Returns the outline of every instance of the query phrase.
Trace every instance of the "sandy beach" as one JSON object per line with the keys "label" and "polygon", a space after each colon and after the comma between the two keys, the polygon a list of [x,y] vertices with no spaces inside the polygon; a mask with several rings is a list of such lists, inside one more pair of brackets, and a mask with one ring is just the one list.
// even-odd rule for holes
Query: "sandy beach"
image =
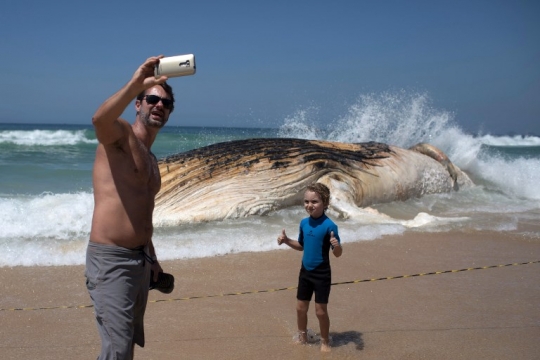
{"label": "sandy beach", "polygon": [[[428,234],[410,232],[402,236],[390,236],[377,240],[344,244],[344,255],[338,259],[332,258],[333,283],[329,306],[333,346],[331,354],[320,354],[319,345],[294,345],[292,339],[296,331],[295,294],[296,280],[302,254],[290,249],[259,253],[246,253],[200,259],[165,261],[161,266],[176,277],[176,288],[169,296],[152,290],[146,316],[146,347],[136,349],[136,359],[491,359],[539,359],[540,350],[540,238],[497,232]],[[2,291],[0,302],[0,350],[4,359],[96,359],[100,345],[90,300],[84,284],[84,266],[58,267],[28,267],[0,268]],[[311,304],[308,327],[318,332],[318,323]],[[460,271],[405,277],[400,276],[445,271]],[[509,265],[478,269],[465,269],[496,265]]]}

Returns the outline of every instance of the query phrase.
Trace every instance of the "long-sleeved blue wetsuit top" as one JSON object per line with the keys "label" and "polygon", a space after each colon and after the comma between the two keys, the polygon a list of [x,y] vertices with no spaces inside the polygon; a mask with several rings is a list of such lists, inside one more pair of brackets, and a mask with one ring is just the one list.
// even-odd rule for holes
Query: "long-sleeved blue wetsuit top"
{"label": "long-sleeved blue wetsuit top", "polygon": [[324,213],[322,216],[316,219],[311,217],[305,218],[300,222],[300,228],[298,240],[303,249],[303,255],[302,262],[304,267],[308,270],[312,270],[324,263],[329,263],[329,252],[331,247],[332,247],[330,242],[331,232],[333,231],[335,238],[340,242],[337,225],[329,218]]}

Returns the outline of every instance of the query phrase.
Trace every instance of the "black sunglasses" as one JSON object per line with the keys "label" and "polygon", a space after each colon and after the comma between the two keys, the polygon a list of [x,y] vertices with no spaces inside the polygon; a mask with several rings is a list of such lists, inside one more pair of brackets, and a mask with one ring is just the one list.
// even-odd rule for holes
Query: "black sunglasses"
{"label": "black sunglasses", "polygon": [[160,100],[162,103],[164,108],[167,109],[171,109],[173,106],[173,102],[171,99],[165,98],[160,97],[155,95],[145,95],[144,97],[146,100],[148,104],[153,105],[157,104]]}

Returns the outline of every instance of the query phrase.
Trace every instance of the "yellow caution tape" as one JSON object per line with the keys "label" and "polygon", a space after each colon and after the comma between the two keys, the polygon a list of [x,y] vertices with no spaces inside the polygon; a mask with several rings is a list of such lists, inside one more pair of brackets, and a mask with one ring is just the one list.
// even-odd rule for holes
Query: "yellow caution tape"
{"label": "yellow caution tape", "polygon": [[[339,285],[388,280],[423,276],[444,274],[449,273],[455,273],[467,271],[487,269],[531,264],[540,263],[540,260],[534,261],[496,265],[467,268],[455,270],[436,271],[424,273],[420,273],[408,275],[403,275],[390,277],[386,277],[338,282],[332,283],[331,286]],[[221,294],[197,296],[178,298],[167,299],[149,300],[150,303],[166,302],[201,299],[230,296],[244,295],[260,293],[265,293],[297,289],[297,286],[292,287],[288,287],[262,290],[257,290],[241,292],[234,292]],[[58,306],[46,307],[24,308],[0,308],[0,311],[33,311],[42,310],[65,309],[73,309],[92,308],[94,305],[75,305],[71,306]]]}

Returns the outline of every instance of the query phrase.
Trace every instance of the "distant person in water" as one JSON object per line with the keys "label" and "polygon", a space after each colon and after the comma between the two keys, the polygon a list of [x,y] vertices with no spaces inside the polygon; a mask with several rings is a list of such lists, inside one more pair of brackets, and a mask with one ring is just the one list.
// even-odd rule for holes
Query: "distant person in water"
{"label": "distant person in water", "polygon": [[285,228],[277,239],[278,245],[285,243],[293,249],[304,252],[298,281],[297,300],[297,323],[299,334],[298,343],[303,344],[307,343],[307,328],[309,304],[312,298],[313,293],[315,293],[315,311],[320,324],[321,351],[328,353],[331,349],[329,339],[330,322],[327,307],[331,286],[331,272],[329,254],[331,248],[335,257],[340,257],[343,251],[341,245],[337,226],[325,213],[329,205],[330,193],[328,187],[320,183],[316,183],[308,186],[304,194],[304,207],[309,216],[300,221],[298,240],[294,240],[286,236]]}
{"label": "distant person in water", "polygon": [[[154,67],[163,56],[148,58],[135,72],[131,79],[122,88],[99,107],[92,119],[98,142],[93,172],[94,199],[95,203],[90,236],[86,258],[86,283],[93,305],[101,341],[101,353],[98,359],[133,359],[135,343],[142,347],[145,343],[143,319],[147,303],[151,272],[153,270],[153,281],[157,281],[161,270],[152,241],[155,198],[162,184],[156,158],[151,151],[151,147],[159,131],[167,122],[174,107],[173,89],[166,83],[167,77],[154,78]],[[136,118],[133,124],[119,118],[126,108],[135,99]]]}

